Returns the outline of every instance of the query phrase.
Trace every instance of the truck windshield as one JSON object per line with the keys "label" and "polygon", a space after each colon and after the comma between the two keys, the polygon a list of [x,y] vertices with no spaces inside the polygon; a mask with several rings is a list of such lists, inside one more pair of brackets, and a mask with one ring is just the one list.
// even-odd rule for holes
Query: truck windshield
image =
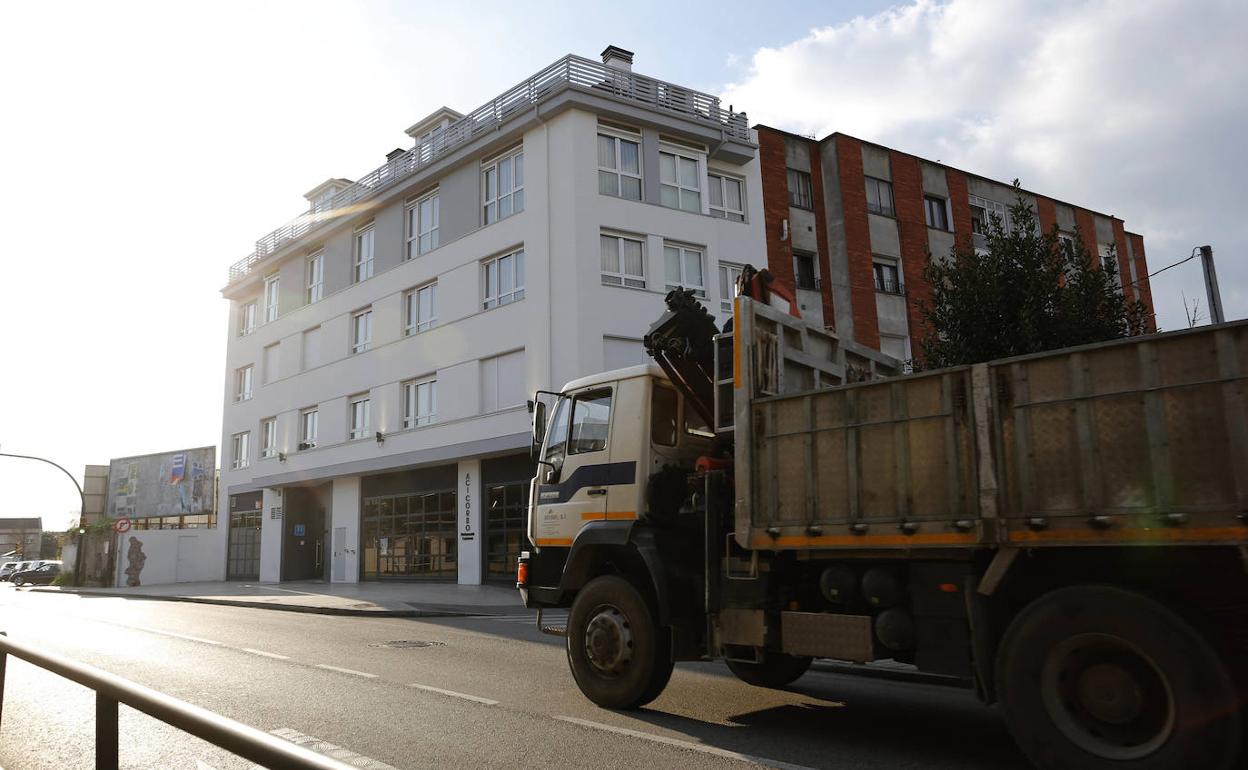
{"label": "truck windshield", "polygon": [[547,432],[547,445],[544,459],[557,468],[561,467],[565,456],[568,433],[568,418],[571,407],[572,398],[562,397],[557,404]]}

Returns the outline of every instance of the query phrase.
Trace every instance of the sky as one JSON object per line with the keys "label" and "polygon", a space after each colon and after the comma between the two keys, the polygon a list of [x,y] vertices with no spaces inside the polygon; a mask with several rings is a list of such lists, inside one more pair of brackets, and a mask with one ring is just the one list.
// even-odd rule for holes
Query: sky
{"label": "sky", "polygon": [[[467,112],[569,52],[593,58],[609,43],[635,51],[638,72],[717,94],[758,122],[804,134],[848,133],[1003,181],[1019,178],[1027,189],[1123,218],[1128,229],[1144,235],[1151,271],[1188,256],[1196,245],[1213,245],[1227,319],[1248,314],[1248,195],[1242,178],[1248,170],[1248,54],[1248,2],[1167,0],[836,2],[633,2],[626,13],[607,3],[474,3],[358,2],[44,2],[0,5],[0,210],[4,226],[0,259],[0,452],[39,455],[59,462],[81,480],[84,466],[123,456],[220,444],[228,304],[220,295],[230,265],[249,254],[256,239],[304,210],[303,193],[329,177],[359,177],[381,164],[390,149],[411,146],[402,130],[442,105]],[[76,519],[78,496],[68,479],[50,466],[0,457],[0,517],[43,516],[46,528],[64,529]],[[1162,329],[1186,327],[1185,300],[1208,319],[1197,260],[1154,278],[1153,292]]]}

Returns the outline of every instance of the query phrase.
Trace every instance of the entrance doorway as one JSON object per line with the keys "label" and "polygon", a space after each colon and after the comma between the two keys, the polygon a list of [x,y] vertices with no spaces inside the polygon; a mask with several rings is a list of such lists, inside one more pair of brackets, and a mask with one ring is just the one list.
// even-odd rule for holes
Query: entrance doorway
{"label": "entrance doorway", "polygon": [[284,490],[282,553],[282,581],[307,580],[324,580],[327,576],[327,561],[325,557],[326,531],[326,517],[330,491],[329,484],[313,487],[289,487]]}
{"label": "entrance doorway", "polygon": [[227,562],[227,580],[255,580],[259,578],[261,516],[262,497],[260,491],[230,496],[230,505]]}

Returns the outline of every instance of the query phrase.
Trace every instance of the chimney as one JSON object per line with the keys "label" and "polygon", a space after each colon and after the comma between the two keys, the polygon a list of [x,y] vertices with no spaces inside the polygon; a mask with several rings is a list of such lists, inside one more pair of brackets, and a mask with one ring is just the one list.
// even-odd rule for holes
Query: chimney
{"label": "chimney", "polygon": [[630,51],[612,45],[608,45],[601,54],[603,63],[607,66],[631,73],[634,53]]}
{"label": "chimney", "polygon": [[407,151],[401,148],[397,148],[387,153],[386,158],[388,162],[393,161],[398,158],[406,154]]}

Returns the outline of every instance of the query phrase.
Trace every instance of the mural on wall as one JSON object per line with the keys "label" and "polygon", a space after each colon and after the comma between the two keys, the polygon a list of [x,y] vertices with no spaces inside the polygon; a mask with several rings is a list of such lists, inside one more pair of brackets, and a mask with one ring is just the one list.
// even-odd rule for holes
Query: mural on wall
{"label": "mural on wall", "polygon": [[142,517],[191,515],[211,512],[215,509],[214,494],[215,446],[112,460],[110,464],[108,498],[105,510],[108,517]]}
{"label": "mural on wall", "polygon": [[143,551],[143,543],[132,535],[129,539],[129,546],[126,557],[129,565],[123,572],[127,577],[126,585],[132,587],[140,586],[140,575],[146,560],[146,556]]}

